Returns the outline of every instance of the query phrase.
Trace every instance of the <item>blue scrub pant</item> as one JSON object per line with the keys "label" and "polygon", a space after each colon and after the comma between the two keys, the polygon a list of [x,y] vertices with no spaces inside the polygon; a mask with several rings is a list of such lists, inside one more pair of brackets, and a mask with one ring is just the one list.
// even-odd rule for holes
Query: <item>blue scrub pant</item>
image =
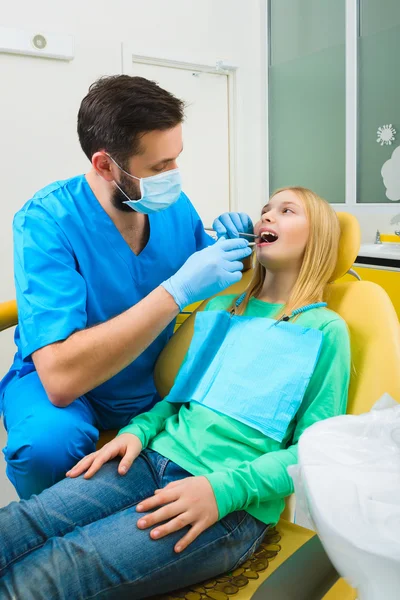
{"label": "blue scrub pant", "polygon": [[[64,478],[66,472],[84,456],[94,451],[99,437],[99,419],[94,406],[83,395],[65,408],[55,407],[49,400],[36,372],[31,372],[20,379],[16,379],[7,386],[3,400],[3,412],[4,424],[8,434],[7,445],[3,450],[7,466],[7,475],[21,499],[27,499],[33,494],[37,494]],[[118,428],[126,425],[130,418],[129,415],[120,415],[120,423],[116,418],[108,428]]]}

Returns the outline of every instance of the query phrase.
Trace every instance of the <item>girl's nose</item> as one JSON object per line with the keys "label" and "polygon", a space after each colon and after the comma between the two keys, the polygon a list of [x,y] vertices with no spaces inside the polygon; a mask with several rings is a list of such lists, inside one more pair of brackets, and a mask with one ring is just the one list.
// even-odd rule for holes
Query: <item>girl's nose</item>
{"label": "girl's nose", "polygon": [[262,217],[262,221],[265,223],[271,223],[275,221],[274,217],[271,212],[267,212],[269,213],[265,213]]}

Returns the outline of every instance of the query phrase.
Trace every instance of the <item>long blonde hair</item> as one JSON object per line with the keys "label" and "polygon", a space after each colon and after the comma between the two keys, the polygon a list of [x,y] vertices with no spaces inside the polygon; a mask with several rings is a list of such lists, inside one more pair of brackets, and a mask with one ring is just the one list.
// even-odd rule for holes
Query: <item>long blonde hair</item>
{"label": "long blonde hair", "polygon": [[[339,222],[335,212],[328,202],[310,190],[302,187],[288,187],[279,189],[272,194],[270,198],[283,191],[293,191],[302,202],[309,225],[309,235],[300,271],[287,303],[279,314],[290,314],[295,309],[305,305],[322,301],[325,286],[331,279],[337,262],[340,234]],[[254,268],[254,274],[245,294],[243,302],[236,308],[235,313],[241,316],[245,311],[250,299],[259,295],[262,289],[266,272],[265,267],[258,262]],[[234,309],[237,298],[236,297],[229,309]]]}

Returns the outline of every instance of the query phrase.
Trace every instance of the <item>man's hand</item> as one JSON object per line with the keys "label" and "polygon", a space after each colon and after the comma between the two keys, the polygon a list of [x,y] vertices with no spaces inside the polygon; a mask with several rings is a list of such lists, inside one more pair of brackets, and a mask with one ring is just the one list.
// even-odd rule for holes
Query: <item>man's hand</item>
{"label": "man's hand", "polygon": [[186,306],[194,302],[208,298],[218,293],[233,284],[239,282],[242,276],[243,264],[241,260],[251,255],[252,251],[247,240],[237,238],[235,239],[221,239],[214,244],[191,255],[181,268],[172,276],[161,284],[173,298],[181,310]]}
{"label": "man's hand", "polygon": [[[238,238],[240,233],[254,234],[253,224],[249,216],[245,213],[226,212],[213,221],[213,228],[217,234],[218,238]],[[249,241],[249,237],[245,239]]]}
{"label": "man's hand", "polygon": [[89,479],[108,461],[118,456],[123,457],[118,466],[118,473],[123,476],[130,468],[134,461],[139,455],[142,449],[142,443],[138,437],[129,433],[119,435],[110,442],[106,444],[99,450],[86,456],[77,463],[71,470],[66,473],[67,476],[72,478],[80,475],[86,471],[84,478]]}
{"label": "man's hand", "polygon": [[218,521],[218,510],[212,486],[204,476],[186,478],[169,484],[161,490],[156,490],[153,496],[141,502],[137,507],[137,512],[147,512],[159,507],[159,509],[138,520],[137,526],[142,530],[164,521],[168,521],[149,532],[152,539],[159,539],[190,525],[190,530],[181,538],[175,546],[175,552],[181,552],[205,530]]}

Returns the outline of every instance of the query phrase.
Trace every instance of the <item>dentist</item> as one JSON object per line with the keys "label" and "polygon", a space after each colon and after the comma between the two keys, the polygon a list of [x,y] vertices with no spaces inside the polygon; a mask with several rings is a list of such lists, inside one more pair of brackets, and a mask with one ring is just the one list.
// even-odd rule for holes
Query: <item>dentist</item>
{"label": "dentist", "polygon": [[206,234],[198,214],[182,190],[177,160],[182,150],[183,102],[145,78],[118,75],[100,79],[93,84],[81,104],[78,116],[78,133],[81,146],[92,165],[89,173],[53,183],[35,194],[16,215],[14,221],[14,263],[19,322],[15,336],[17,350],[13,364],[0,385],[0,398],[8,440],[4,450],[8,476],[21,498],[29,498],[63,478],[66,472],[84,456],[94,451],[100,430],[123,428],[137,415],[148,411],[158,400],[153,378],[154,366],[158,356],[172,334],[175,317],[184,306],[217,293],[241,279],[242,259],[251,254],[247,241],[238,237],[239,232],[253,232],[251,219],[243,214],[225,213],[213,223],[219,238],[216,243]]}

